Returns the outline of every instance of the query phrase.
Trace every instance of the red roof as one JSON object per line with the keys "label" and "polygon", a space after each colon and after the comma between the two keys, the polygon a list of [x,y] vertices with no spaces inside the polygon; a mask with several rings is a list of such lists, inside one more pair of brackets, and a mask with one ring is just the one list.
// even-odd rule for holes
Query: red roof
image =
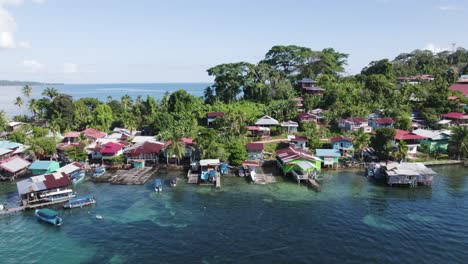
{"label": "red roof", "polygon": [[88,137],[94,138],[96,139],[105,137],[107,135],[106,133],[93,128],[88,128],[81,132],[83,133]]}
{"label": "red roof", "polygon": [[396,140],[416,140],[425,139],[425,137],[415,134],[411,132],[402,130],[396,129],[396,134],[394,138]]}
{"label": "red roof", "polygon": [[252,131],[258,131],[260,128],[257,126],[247,126],[247,130]]}
{"label": "red roof", "polygon": [[79,137],[81,133],[79,132],[68,132],[64,134],[63,137],[68,138],[77,138]]}
{"label": "red roof", "polygon": [[145,154],[160,153],[164,146],[164,144],[162,143],[156,142],[152,142],[146,141],[148,142],[145,142],[141,145],[130,149],[126,151],[126,153],[131,155],[135,154],[136,155]]}
{"label": "red roof", "polygon": [[210,118],[221,117],[225,115],[225,113],[223,112],[209,112],[208,114],[207,112],[207,117]]}
{"label": "red roof", "polygon": [[340,135],[340,136],[333,137],[329,140],[333,143],[339,141],[347,141],[352,142],[353,138],[345,136]]}
{"label": "red roof", "polygon": [[443,114],[440,116],[452,119],[467,119],[468,117],[468,115],[463,114],[463,113],[454,112],[450,112],[446,114]]}
{"label": "red roof", "polygon": [[448,100],[455,100],[459,98],[456,96],[448,96]]}
{"label": "red roof", "polygon": [[249,143],[246,145],[246,149],[249,151],[260,151],[264,150],[264,146],[263,143]]}
{"label": "red roof", "polygon": [[259,165],[260,164],[256,161],[248,160],[244,161],[242,164],[243,166],[247,166],[258,167]]}
{"label": "red roof", "polygon": [[313,160],[317,159],[312,153],[306,150],[299,148],[287,147],[289,148],[281,149],[276,151],[276,156],[280,159],[285,163],[286,163],[299,158],[305,158],[303,159]]}
{"label": "red roof", "polygon": [[44,179],[43,183],[47,189],[51,189],[63,187],[67,186],[71,184],[70,178],[64,173],[61,173],[61,177],[57,179],[53,174],[50,174],[44,175],[45,181]]}
{"label": "red roof", "polygon": [[70,148],[73,147],[80,147],[80,143],[70,143],[72,144],[64,143],[58,143],[56,147],[56,149],[63,151],[65,151]]}
{"label": "red roof", "polygon": [[449,88],[449,90],[455,91],[459,91],[463,93],[465,97],[468,97],[468,83],[453,83]]}
{"label": "red roof", "polygon": [[393,124],[394,122],[395,121],[391,118],[386,117],[384,118],[375,118],[373,119],[375,123],[380,124]]}
{"label": "red roof", "polygon": [[115,154],[119,151],[123,149],[125,146],[122,144],[111,142],[109,142],[105,144],[100,148],[100,153],[103,154]]}
{"label": "red roof", "polygon": [[184,145],[190,146],[194,144],[193,139],[191,138],[187,138],[183,137],[181,140]]}

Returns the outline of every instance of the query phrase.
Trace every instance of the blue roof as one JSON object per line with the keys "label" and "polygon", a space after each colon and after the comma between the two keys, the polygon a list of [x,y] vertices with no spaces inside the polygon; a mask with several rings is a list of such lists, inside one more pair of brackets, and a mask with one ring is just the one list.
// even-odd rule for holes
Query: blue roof
{"label": "blue roof", "polygon": [[337,149],[316,149],[316,155],[320,157],[340,157],[341,155],[339,150]]}
{"label": "blue roof", "polygon": [[0,141],[0,148],[9,149],[13,149],[18,147],[22,145],[22,144],[10,141]]}
{"label": "blue roof", "polygon": [[34,170],[48,170],[52,164],[57,163],[56,161],[34,161],[29,167],[29,169]]}

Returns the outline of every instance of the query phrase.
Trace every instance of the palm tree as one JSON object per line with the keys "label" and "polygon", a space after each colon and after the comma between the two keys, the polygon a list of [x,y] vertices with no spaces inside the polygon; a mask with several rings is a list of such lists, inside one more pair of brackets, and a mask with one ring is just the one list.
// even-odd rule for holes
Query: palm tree
{"label": "palm tree", "polygon": [[39,107],[38,103],[36,99],[31,99],[29,101],[29,106],[28,104],[29,111],[34,115],[32,116],[36,116],[39,112]]}
{"label": "palm tree", "polygon": [[468,157],[468,127],[466,126],[457,126],[452,129],[452,132],[451,137],[449,141],[449,148],[450,152],[456,155],[458,160]]}
{"label": "palm tree", "polygon": [[42,93],[43,96],[46,96],[50,98],[51,99],[52,99],[57,96],[59,95],[59,93],[57,89],[49,87],[47,87]]}
{"label": "palm tree", "polygon": [[109,95],[108,97],[107,95],[107,103],[110,103],[113,99],[112,100],[112,96]]}
{"label": "palm tree", "polygon": [[2,110],[0,110],[0,130],[2,131],[6,128],[7,124],[7,120],[5,114],[6,113]]}
{"label": "palm tree", "polygon": [[354,133],[353,146],[355,150],[359,153],[360,153],[360,158],[362,162],[363,159],[363,150],[369,146],[369,142],[370,142],[368,134],[366,133],[361,129],[360,129]]}
{"label": "palm tree", "polygon": [[32,89],[30,86],[27,85],[23,87],[22,91],[24,95],[28,98],[30,98],[31,97]]}
{"label": "palm tree", "polygon": [[162,131],[159,135],[163,140],[167,141],[171,141],[171,143],[168,148],[167,151],[167,162],[169,158],[170,157],[175,157],[177,160],[178,165],[180,161],[184,156],[185,154],[185,147],[182,141],[182,136],[177,131],[165,130],[167,131]]}
{"label": "palm tree", "polygon": [[24,104],[24,102],[22,98],[18,96],[17,98],[16,96],[15,102],[14,104],[18,106],[20,109],[21,112],[21,108]]}
{"label": "palm tree", "polygon": [[401,140],[398,143],[398,151],[397,155],[400,160],[400,161],[404,161],[406,158],[408,151],[408,147],[405,141]]}
{"label": "palm tree", "polygon": [[121,102],[124,109],[125,110],[127,110],[131,108],[133,101],[132,103],[132,98],[128,95],[127,94],[121,97]]}

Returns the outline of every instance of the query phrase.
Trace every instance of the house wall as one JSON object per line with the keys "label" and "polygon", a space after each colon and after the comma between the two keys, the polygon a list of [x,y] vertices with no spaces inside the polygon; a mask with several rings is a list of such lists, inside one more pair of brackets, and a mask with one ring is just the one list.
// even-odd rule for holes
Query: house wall
{"label": "house wall", "polygon": [[348,148],[352,148],[353,146],[352,142],[347,141],[343,140],[339,140],[341,141],[337,141],[333,143],[333,148],[336,149]]}
{"label": "house wall", "polygon": [[263,157],[263,151],[248,151],[248,158],[249,160],[253,160],[262,159]]}
{"label": "house wall", "polygon": [[437,150],[440,152],[445,153],[447,152],[448,146],[448,140],[433,141],[429,140],[421,140],[420,145],[422,146],[427,145],[428,147],[429,152],[433,152]]}

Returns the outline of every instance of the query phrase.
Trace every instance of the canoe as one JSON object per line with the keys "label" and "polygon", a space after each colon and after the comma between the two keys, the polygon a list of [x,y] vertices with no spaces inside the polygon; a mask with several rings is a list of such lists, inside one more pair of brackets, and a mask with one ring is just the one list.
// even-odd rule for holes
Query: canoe
{"label": "canoe", "polygon": [[72,184],[76,184],[82,182],[85,177],[85,173],[81,171],[77,172],[71,175],[72,180]]}
{"label": "canoe", "polygon": [[63,222],[62,218],[59,217],[57,212],[56,211],[45,208],[46,209],[36,209],[35,212],[35,216],[40,220],[45,222],[56,226],[60,226]]}

